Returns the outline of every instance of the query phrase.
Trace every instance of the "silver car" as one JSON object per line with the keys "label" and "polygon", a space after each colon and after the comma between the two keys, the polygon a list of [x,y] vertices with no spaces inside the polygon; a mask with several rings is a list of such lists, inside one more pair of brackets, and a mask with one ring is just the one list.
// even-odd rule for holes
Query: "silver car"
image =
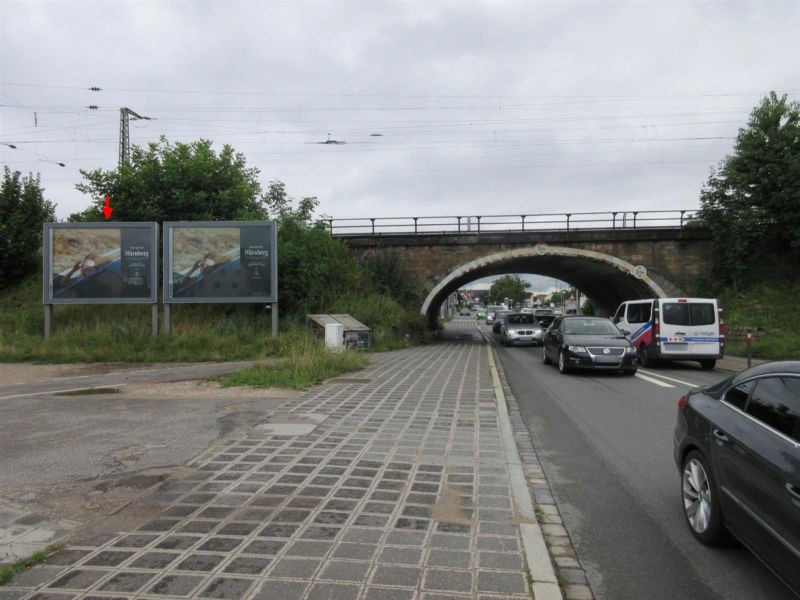
{"label": "silver car", "polygon": [[541,343],[541,331],[540,327],[532,314],[516,313],[511,313],[506,315],[501,326],[500,340],[503,345],[532,344],[538,343],[535,337],[536,330],[539,329],[539,337],[538,342]]}

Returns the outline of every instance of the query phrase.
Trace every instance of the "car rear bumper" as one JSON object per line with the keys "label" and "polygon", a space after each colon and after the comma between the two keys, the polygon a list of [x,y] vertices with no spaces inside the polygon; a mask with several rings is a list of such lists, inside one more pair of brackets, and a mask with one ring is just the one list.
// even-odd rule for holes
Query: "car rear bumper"
{"label": "car rear bumper", "polygon": [[662,352],[661,352],[656,355],[658,359],[667,360],[687,360],[691,361],[708,360],[720,360],[724,357],[724,353],[711,353],[707,354],[697,353]]}

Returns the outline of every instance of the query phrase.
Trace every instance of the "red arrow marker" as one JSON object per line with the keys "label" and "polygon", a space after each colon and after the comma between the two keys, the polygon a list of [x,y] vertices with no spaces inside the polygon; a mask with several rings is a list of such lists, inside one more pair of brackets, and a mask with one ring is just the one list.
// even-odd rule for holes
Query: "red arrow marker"
{"label": "red arrow marker", "polygon": [[110,205],[110,199],[109,195],[105,195],[105,204],[102,210],[107,220],[110,219],[113,209]]}

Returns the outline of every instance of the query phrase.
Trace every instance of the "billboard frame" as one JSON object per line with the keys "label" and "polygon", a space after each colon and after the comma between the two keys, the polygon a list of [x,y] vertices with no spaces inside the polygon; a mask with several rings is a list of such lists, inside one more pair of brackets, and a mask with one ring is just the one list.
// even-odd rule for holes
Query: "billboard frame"
{"label": "billboard frame", "polygon": [[[278,301],[277,225],[275,221],[178,221],[178,222],[163,222],[163,237],[164,251],[162,291],[165,306],[172,304],[235,304],[242,303],[271,304],[276,305]],[[187,228],[262,228],[266,226],[271,230],[271,237],[269,246],[270,256],[270,284],[271,294],[267,296],[229,296],[212,298],[180,297],[173,296],[170,286],[170,281],[172,274],[173,246],[172,239],[172,231],[176,229]]]}
{"label": "billboard frame", "polygon": [[[154,304],[158,302],[158,261],[159,233],[158,224],[154,222],[98,222],[94,223],[43,223],[43,304],[47,305],[60,304]],[[150,228],[152,236],[152,252],[150,269],[151,287],[150,295],[146,297],[108,298],[57,298],[53,296],[51,288],[53,272],[52,257],[52,231],[62,229],[122,229],[125,228]]]}
{"label": "billboard frame", "polygon": [[[42,296],[44,308],[44,340],[50,339],[51,335],[54,305],[59,304],[67,305],[86,304],[151,304],[151,311],[152,335],[156,336],[158,332],[158,287],[159,279],[158,274],[159,252],[159,225],[155,222],[121,222],[43,223],[43,240],[42,273],[43,277]],[[56,298],[52,293],[53,259],[52,252],[52,234],[54,230],[65,229],[122,229],[128,228],[151,229],[151,254],[150,277],[151,286],[150,295],[146,297],[106,298]]]}

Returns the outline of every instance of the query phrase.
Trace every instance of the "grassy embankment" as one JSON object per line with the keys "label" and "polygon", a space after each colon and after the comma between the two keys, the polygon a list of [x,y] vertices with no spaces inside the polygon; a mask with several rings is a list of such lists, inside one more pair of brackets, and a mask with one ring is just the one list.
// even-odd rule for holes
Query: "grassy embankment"
{"label": "grassy embankment", "polygon": [[[150,333],[150,306],[137,305],[59,305],[54,308],[53,335],[49,341],[43,341],[43,314],[40,279],[32,278],[12,288],[0,291],[0,361],[50,363],[87,362],[183,362],[237,360],[257,360],[269,357],[281,357],[286,360],[274,366],[260,366],[223,379],[223,385],[251,384],[263,386],[304,387],[341,373],[363,368],[369,361],[364,354],[351,351],[332,354],[325,351],[321,341],[310,336],[303,315],[284,315],[281,320],[279,337],[272,339],[269,311],[252,305],[180,305],[173,308],[172,335],[152,337]],[[341,298],[331,312],[348,312],[373,328],[373,350],[388,350],[423,342],[427,339],[420,319],[386,296],[374,295],[360,298]]]}
{"label": "grassy embankment", "polygon": [[[764,283],[739,294],[724,293],[722,297],[727,328],[744,327],[761,328],[766,333],[762,339],[756,338],[752,348],[753,357],[771,360],[786,359],[800,359],[800,306],[797,301],[800,296],[800,282],[781,282],[779,283]],[[746,356],[746,345],[729,340],[726,346],[726,352],[731,355]]]}

